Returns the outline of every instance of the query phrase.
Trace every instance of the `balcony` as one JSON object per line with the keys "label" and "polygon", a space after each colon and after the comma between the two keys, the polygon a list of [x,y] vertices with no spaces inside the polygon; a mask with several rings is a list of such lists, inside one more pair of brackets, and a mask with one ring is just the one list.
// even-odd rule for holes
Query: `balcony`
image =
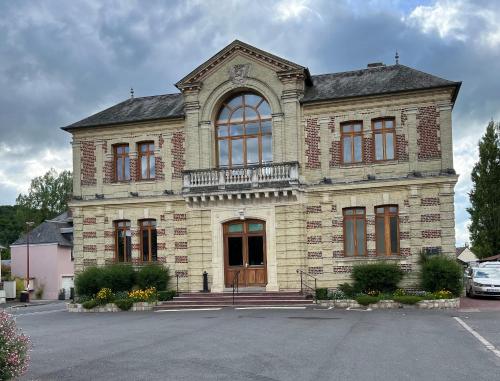
{"label": "balcony", "polygon": [[235,168],[226,168],[194,170],[185,171],[183,175],[183,193],[199,193],[228,192],[233,191],[240,192],[246,190],[255,190],[267,188],[287,188],[299,184],[299,166],[298,162],[287,162],[285,163],[274,163]]}

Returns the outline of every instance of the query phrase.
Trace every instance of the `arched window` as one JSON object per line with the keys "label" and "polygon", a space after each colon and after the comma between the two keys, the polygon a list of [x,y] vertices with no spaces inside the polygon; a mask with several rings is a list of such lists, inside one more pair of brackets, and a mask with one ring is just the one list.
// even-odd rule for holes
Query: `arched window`
{"label": "arched window", "polygon": [[267,101],[261,96],[251,93],[243,93],[235,96],[224,102],[218,115],[216,122],[216,134],[218,158],[218,165],[221,167],[234,167],[251,165],[272,162],[272,134],[271,109]]}

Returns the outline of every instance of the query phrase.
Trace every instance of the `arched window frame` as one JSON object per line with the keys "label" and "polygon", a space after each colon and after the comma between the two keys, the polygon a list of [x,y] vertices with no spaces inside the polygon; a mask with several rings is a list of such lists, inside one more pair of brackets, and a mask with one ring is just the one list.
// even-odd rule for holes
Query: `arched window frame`
{"label": "arched window frame", "polygon": [[[229,97],[226,101],[221,104],[215,123],[215,132],[216,148],[217,166],[225,168],[244,167],[268,163],[272,162],[273,153],[272,146],[272,124],[271,109],[269,104],[265,98],[258,94],[251,92],[242,92]],[[235,162],[232,154],[236,151],[232,148],[238,141],[241,148],[241,162]],[[221,163],[221,145],[225,142],[227,153],[227,162]],[[248,96],[260,98],[257,102],[253,103],[246,102]],[[251,109],[256,116],[255,118],[247,117],[247,109]],[[242,108],[242,117],[235,120],[234,115]],[[257,141],[257,146],[250,150],[249,143]],[[227,118],[220,118],[227,109],[228,113]],[[241,103],[233,103],[241,96]],[[261,114],[261,109],[267,111],[265,116]],[[253,161],[249,156],[253,154]]]}

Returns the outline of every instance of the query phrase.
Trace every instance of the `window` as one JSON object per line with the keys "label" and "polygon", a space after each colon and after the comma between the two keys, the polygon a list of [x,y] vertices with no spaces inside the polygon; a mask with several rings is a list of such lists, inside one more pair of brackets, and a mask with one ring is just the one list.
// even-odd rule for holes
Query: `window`
{"label": "window", "polygon": [[344,224],[344,248],[345,256],[349,257],[358,256],[366,256],[366,231],[365,212],[365,208],[347,208],[343,210]]}
{"label": "window", "polygon": [[157,239],[156,220],[141,220],[140,223],[141,254],[142,261],[146,262],[157,261]]}
{"label": "window", "polygon": [[150,179],[155,179],[155,165],[154,146],[154,142],[145,142],[143,143],[139,143],[138,146],[139,167],[138,169],[139,175],[139,179],[143,180]]}
{"label": "window", "polygon": [[271,109],[267,101],[259,95],[249,93],[245,93],[235,96],[224,103],[216,121],[216,135],[218,158],[218,166],[225,167],[245,166],[255,164],[272,162],[272,132]]}
{"label": "window", "polygon": [[115,257],[118,262],[131,262],[131,238],[130,221],[125,220],[123,221],[115,221]]}
{"label": "window", "polygon": [[398,255],[399,251],[399,227],[398,206],[378,206],[375,208],[376,218],[376,245],[377,255],[385,256]]}
{"label": "window", "polygon": [[362,162],[362,122],[348,122],[341,125],[342,156],[342,161],[347,164],[352,163],[357,163]]}
{"label": "window", "polygon": [[374,134],[375,146],[375,161],[394,160],[395,158],[395,124],[394,119],[380,119],[372,121],[372,125]]}
{"label": "window", "polygon": [[114,145],[114,153],[115,175],[115,181],[125,181],[130,180],[130,165],[129,152],[129,148],[128,144],[123,144],[119,145]]}

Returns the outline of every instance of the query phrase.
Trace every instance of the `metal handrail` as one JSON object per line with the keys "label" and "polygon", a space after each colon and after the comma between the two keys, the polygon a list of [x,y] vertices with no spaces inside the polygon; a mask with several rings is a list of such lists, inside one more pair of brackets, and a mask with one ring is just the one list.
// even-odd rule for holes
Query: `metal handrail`
{"label": "metal handrail", "polygon": [[[301,289],[300,293],[303,294],[303,290],[305,286],[306,287],[311,290],[314,291],[314,297],[316,292],[317,286],[317,278],[308,273],[301,269],[297,269],[296,272],[301,275],[300,276]],[[304,278],[303,275],[305,275],[313,279],[314,279],[314,288],[309,285],[303,278]]]}
{"label": "metal handrail", "polygon": [[232,290],[232,299],[233,306],[235,303],[235,289],[237,294],[239,293],[239,276],[240,270],[236,271],[233,277]]}

